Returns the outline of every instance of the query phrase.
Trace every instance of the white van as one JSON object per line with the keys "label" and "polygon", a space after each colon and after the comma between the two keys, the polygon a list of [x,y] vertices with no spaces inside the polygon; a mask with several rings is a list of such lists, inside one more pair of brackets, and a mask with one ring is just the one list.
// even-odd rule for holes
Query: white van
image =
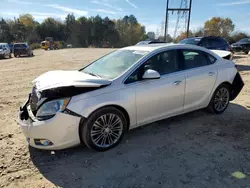
{"label": "white van", "polygon": [[11,52],[8,44],[6,43],[0,43],[0,58],[9,58],[7,57],[11,58]]}

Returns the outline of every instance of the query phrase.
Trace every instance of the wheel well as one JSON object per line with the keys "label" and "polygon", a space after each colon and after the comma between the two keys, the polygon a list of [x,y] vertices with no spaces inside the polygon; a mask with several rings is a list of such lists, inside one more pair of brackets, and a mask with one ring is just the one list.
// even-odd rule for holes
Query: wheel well
{"label": "wheel well", "polygon": [[[122,107],[118,105],[105,105],[107,106],[103,106],[97,109],[90,114],[92,114],[98,110],[102,108],[108,107],[112,107],[116,108],[121,111],[124,115],[127,121],[128,125],[128,127],[127,125],[129,131],[130,123],[130,118],[128,112]],[[80,121],[80,125],[83,124],[86,119],[87,118],[82,118]],[[79,132],[81,127],[82,126],[79,126]]]}
{"label": "wheel well", "polygon": [[109,106],[104,106],[101,108],[106,107],[112,107],[116,108],[121,111],[124,115],[127,121],[128,125],[128,127],[127,125],[129,131],[130,123],[130,118],[128,113],[123,107],[116,105],[107,105]]}

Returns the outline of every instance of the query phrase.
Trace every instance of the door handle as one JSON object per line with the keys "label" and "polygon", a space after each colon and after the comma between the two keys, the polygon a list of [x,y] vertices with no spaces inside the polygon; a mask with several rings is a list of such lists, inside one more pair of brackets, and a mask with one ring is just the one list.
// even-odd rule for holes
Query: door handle
{"label": "door handle", "polygon": [[209,76],[212,76],[216,73],[213,72],[209,72]]}
{"label": "door handle", "polygon": [[175,86],[181,85],[179,84],[183,81],[176,81],[172,84]]}

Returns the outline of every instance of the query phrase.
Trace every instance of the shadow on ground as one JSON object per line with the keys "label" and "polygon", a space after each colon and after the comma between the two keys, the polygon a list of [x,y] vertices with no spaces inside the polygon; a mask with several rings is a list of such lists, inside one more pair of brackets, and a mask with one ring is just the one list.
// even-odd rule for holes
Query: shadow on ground
{"label": "shadow on ground", "polygon": [[30,147],[30,153],[31,159],[43,176],[57,186],[64,187],[92,187],[153,187],[151,188],[164,187],[245,187],[250,184],[249,177],[239,180],[231,176],[234,171],[241,171],[250,177],[250,114],[249,110],[242,106],[235,104],[231,104],[226,112],[221,115],[212,115],[203,111],[199,111],[164,120],[130,131],[124,138],[123,142],[115,148],[106,152],[96,152],[83,146],[56,152],[52,154],[48,151],[39,151]]}

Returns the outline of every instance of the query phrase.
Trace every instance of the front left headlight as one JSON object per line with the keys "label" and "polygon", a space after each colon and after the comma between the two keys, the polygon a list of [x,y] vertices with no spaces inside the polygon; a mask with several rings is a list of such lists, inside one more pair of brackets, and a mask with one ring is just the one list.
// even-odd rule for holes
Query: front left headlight
{"label": "front left headlight", "polygon": [[57,112],[61,112],[65,109],[68,104],[70,100],[70,98],[65,98],[63,99],[59,99],[50,101],[43,104],[38,110],[36,114],[36,116],[39,120],[39,118],[43,119],[47,119],[49,117],[53,117]]}

